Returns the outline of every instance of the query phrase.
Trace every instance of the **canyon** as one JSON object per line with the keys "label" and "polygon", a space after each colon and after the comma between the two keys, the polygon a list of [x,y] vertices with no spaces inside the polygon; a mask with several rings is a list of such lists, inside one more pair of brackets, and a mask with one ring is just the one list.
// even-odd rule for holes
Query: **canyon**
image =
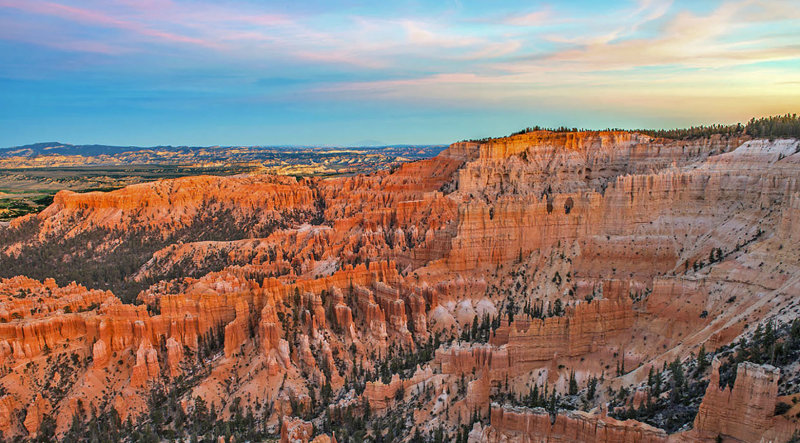
{"label": "canyon", "polygon": [[669,140],[631,131],[535,131],[500,138],[454,143],[437,155],[369,173],[331,177],[298,177],[263,174],[182,177],[135,184],[109,192],[58,192],[44,211],[16,218],[0,229],[0,428],[3,438],[70,440],[98,428],[108,437],[127,435],[168,439],[195,436],[210,441],[400,441],[539,442],[788,441],[800,434],[800,253],[800,141],[790,138],[759,138],[738,134]]}

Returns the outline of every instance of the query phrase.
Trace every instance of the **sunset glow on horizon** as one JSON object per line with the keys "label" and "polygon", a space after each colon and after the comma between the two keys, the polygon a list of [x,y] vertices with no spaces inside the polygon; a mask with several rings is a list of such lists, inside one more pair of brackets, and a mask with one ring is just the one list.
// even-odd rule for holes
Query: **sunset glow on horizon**
{"label": "sunset glow on horizon", "polygon": [[447,143],[466,138],[503,135],[526,126],[656,128],[745,121],[754,116],[800,112],[800,10],[794,0],[544,2],[510,1],[385,2],[333,2],[133,0],[0,0],[0,134],[0,147],[45,141],[139,145],[257,145],[297,144],[356,145]]}

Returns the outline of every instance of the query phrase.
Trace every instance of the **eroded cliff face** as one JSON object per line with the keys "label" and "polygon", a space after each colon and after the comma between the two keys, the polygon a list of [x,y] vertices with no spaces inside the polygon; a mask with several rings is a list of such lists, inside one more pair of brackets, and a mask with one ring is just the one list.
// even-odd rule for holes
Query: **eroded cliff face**
{"label": "eroded cliff face", "polygon": [[719,362],[715,359],[708,387],[694,423],[694,429],[685,436],[686,440],[695,439],[714,441],[720,438],[748,442],[771,441],[789,441],[798,428],[784,417],[775,415],[780,370],[769,365],[761,365],[745,362],[738,365],[735,383],[733,387],[728,386],[720,387]]}
{"label": "eroded cliff face", "polygon": [[633,420],[621,421],[606,416],[578,411],[559,413],[554,418],[543,409],[507,408],[493,405],[491,411],[491,425],[482,430],[479,425],[469,434],[470,442],[518,442],[522,443],[545,442],[624,442],[663,443],[669,441],[664,431]]}
{"label": "eroded cliff face", "polygon": [[[257,175],[230,177],[204,176],[190,177],[132,185],[116,191],[79,193],[63,191],[56,194],[53,205],[46,212],[37,216],[46,221],[44,229],[68,235],[92,227],[135,229],[143,225],[157,226],[168,229],[172,226],[186,224],[200,211],[212,209],[216,205],[228,208],[243,216],[257,212],[283,211],[287,208],[310,209],[313,205],[313,190],[291,178],[277,176]],[[72,223],[65,226],[60,216],[73,215]],[[74,222],[74,214],[83,214],[79,224]]]}
{"label": "eroded cliff face", "polygon": [[[574,172],[563,178],[549,170],[542,171],[543,177],[532,179],[504,177],[509,183],[532,187],[528,189],[504,188],[492,193],[492,187],[484,183],[473,189],[469,183],[459,178],[459,189],[466,201],[460,205],[457,231],[444,269],[460,271],[480,267],[485,268],[511,262],[520,255],[526,256],[561,244],[576,242],[583,252],[581,258],[596,265],[652,275],[673,270],[684,259],[690,242],[700,240],[716,225],[737,224],[714,234],[726,237],[713,239],[720,243],[736,240],[744,242],[763,218],[768,217],[768,207],[783,203],[799,187],[793,172],[797,166],[793,153],[797,142],[779,142],[777,146],[753,140],[733,151],[711,157],[698,168],[675,166],[697,158],[697,154],[684,156],[680,161],[673,159],[669,149],[646,143],[641,157],[665,163],[661,169],[651,165],[649,173],[639,173],[646,168],[626,155],[617,161],[623,166],[606,165],[603,185],[593,185],[592,180]],[[596,147],[579,155],[576,161],[587,162],[585,155],[620,155],[629,149],[628,143],[614,148],[602,144],[607,140],[602,134],[584,142]],[[480,159],[467,164],[461,173],[473,165],[493,171],[510,163],[521,163],[512,167],[518,171],[524,162],[518,155],[505,162]],[[737,146],[733,139],[721,144],[701,143],[686,147],[688,152],[700,151],[700,157],[719,150],[730,150]],[[537,145],[524,152],[547,151],[550,156],[569,155],[568,147]],[[503,151],[504,147],[491,144],[480,149]],[[563,191],[552,189],[552,183],[565,186]],[[749,231],[744,229],[742,217],[747,217]],[[548,167],[559,160],[550,158],[545,163]],[[679,220],[687,220],[683,227],[673,223]],[[480,172],[478,176],[485,177],[489,172]],[[606,259],[597,261],[597,254]],[[664,154],[670,161],[660,159]]]}
{"label": "eroded cliff face", "polygon": [[[675,142],[627,132],[532,133],[502,139],[454,144],[437,157],[369,175],[303,180],[265,176],[195,177],[137,185],[109,193],[59,193],[54,204],[41,214],[17,221],[0,235],[0,247],[10,267],[64,245],[57,258],[75,268],[114,259],[130,249],[145,250],[113,278],[97,267],[97,286],[19,276],[0,281],[0,429],[7,435],[33,435],[47,416],[54,419],[58,436],[93,409],[142,423],[158,388],[179,393],[180,410],[191,416],[204,405],[222,420],[241,420],[247,411],[273,433],[307,442],[331,416],[405,421],[406,436],[414,429],[429,435],[443,428],[451,438],[468,427],[471,441],[665,441],[666,432],[632,420],[616,420],[600,412],[544,412],[510,405],[536,387],[576,399],[570,407],[600,410],[614,392],[643,383],[652,368],[731,344],[768,319],[785,323],[798,317],[800,258],[796,251],[800,197],[800,143],[794,140],[767,141],[717,137]],[[750,442],[757,434],[791,435],[797,421],[774,415],[778,376],[767,369],[743,365],[733,389],[720,390],[713,374],[692,430],[668,438],[707,439],[721,435]],[[103,285],[138,288],[134,303],[124,303]],[[585,393],[592,380],[602,380],[592,400]],[[628,400],[640,406],[648,397],[643,390]],[[32,269],[32,275],[47,275],[47,269]]]}
{"label": "eroded cliff face", "polygon": [[681,167],[704,159],[711,155],[729,151],[737,147],[746,139],[715,137],[693,141],[677,142],[649,137],[641,134],[616,131],[559,132],[536,131],[482,143],[475,148],[469,163],[459,171],[459,190],[477,195],[528,194],[539,195],[557,193],[570,193],[592,189],[601,192],[609,183],[619,176],[654,172],[672,167]]}
{"label": "eroded cliff face", "polygon": [[445,374],[473,373],[477,370],[487,371],[491,379],[496,382],[548,366],[575,367],[579,360],[589,360],[594,371],[601,372],[603,365],[612,360],[608,351],[620,334],[625,335],[631,330],[635,315],[625,282],[615,281],[605,281],[603,285],[605,289],[603,298],[576,301],[574,305],[567,306],[563,315],[540,319],[522,319],[500,325],[494,332],[489,344],[473,346],[454,346],[438,350],[434,363]]}
{"label": "eroded cliff face", "polygon": [[648,442],[739,441],[744,442],[789,441],[799,427],[786,417],[774,415],[778,390],[779,370],[769,365],[758,365],[747,362],[739,364],[734,387],[720,386],[719,361],[715,360],[707,390],[691,430],[668,435],[662,430],[634,420],[622,421],[609,417],[602,411],[582,412],[572,412],[560,411],[554,415],[541,408],[534,409],[505,407],[493,403],[491,410],[490,425],[485,427],[477,424],[469,436],[471,442],[495,442],[506,441],[529,442]]}
{"label": "eroded cliff face", "polygon": [[[199,280],[188,279],[170,287],[165,286],[142,293],[141,297],[159,310],[157,314],[144,305],[135,306],[123,304],[109,292],[89,290],[74,284],[60,289],[51,281],[43,283],[24,278],[1,280],[4,293],[15,295],[4,301],[10,312],[23,312],[19,306],[28,306],[44,294],[49,296],[41,306],[80,306],[80,312],[43,311],[22,318],[18,315],[0,325],[0,342],[4,366],[9,373],[3,380],[17,382],[11,398],[27,402],[36,378],[45,373],[48,378],[65,370],[71,374],[65,389],[58,396],[45,392],[62,412],[71,418],[78,400],[87,408],[100,406],[106,401],[108,388],[118,388],[124,397],[147,396],[153,384],[189,373],[196,375],[206,360],[217,352],[227,363],[222,367],[227,371],[241,359],[255,359],[255,366],[247,365],[250,370],[264,373],[268,380],[291,375],[290,391],[299,393],[306,389],[300,372],[308,372],[315,383],[332,383],[339,390],[353,364],[371,368],[374,364],[365,351],[374,357],[385,353],[390,341],[414,347],[405,317],[416,318],[426,302],[417,300],[412,287],[404,286],[405,296],[395,286],[402,280],[393,262],[376,262],[369,265],[349,266],[326,277],[297,280],[288,286],[276,279],[265,279],[261,284],[227,272],[211,274]],[[277,386],[264,386],[260,378],[249,381],[252,389],[267,390],[256,401],[276,402],[285,391],[273,392]],[[138,413],[138,402],[126,399],[115,403],[115,410],[121,416]],[[338,367],[332,351],[341,356],[350,352],[349,345],[359,350],[347,359],[350,366]],[[24,424],[29,433],[40,423],[44,412],[37,412]],[[297,334],[300,338],[298,347],[291,351],[287,339]],[[335,314],[335,307],[348,308],[345,320]],[[353,311],[345,304],[344,293],[348,294]],[[36,371],[29,371],[28,361],[35,363]],[[97,385],[98,376],[105,376],[105,381]],[[65,419],[60,425],[70,425]]]}

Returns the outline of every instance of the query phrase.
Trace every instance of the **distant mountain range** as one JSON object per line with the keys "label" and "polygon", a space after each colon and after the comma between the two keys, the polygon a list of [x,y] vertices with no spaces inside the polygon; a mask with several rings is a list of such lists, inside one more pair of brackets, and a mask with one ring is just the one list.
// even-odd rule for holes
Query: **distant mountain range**
{"label": "distant mountain range", "polygon": [[95,145],[75,145],[57,142],[45,142],[9,148],[0,150],[0,169],[16,169],[145,165],[166,165],[199,167],[204,168],[237,165],[260,168],[267,168],[278,174],[312,173],[317,174],[366,172],[390,166],[397,163],[433,157],[444,149],[444,145],[401,145],[369,147],[274,146],[211,147],[167,146],[146,147]]}
{"label": "distant mountain range", "polygon": [[85,145],[76,145],[59,142],[42,142],[27,145],[4,148],[0,148],[0,157],[30,157],[46,155],[73,155],[90,157],[99,156],[112,156],[130,152],[149,151],[196,152],[214,151],[218,152],[233,149],[245,149],[254,151],[273,152],[302,151],[314,151],[318,152],[333,151],[338,151],[342,149],[370,151],[408,151],[413,154],[414,150],[420,148],[426,151],[431,148],[439,148],[437,152],[444,148],[444,145],[403,145],[335,147],[325,146],[292,146],[288,145],[282,146],[158,146],[146,147],[101,145],[97,144]]}

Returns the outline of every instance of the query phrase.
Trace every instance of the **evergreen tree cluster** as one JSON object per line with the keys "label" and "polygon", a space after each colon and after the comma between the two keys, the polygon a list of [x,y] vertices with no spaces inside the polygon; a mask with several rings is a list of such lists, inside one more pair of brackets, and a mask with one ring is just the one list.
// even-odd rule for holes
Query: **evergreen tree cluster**
{"label": "evergreen tree cluster", "polygon": [[496,316],[492,319],[487,312],[483,317],[482,321],[478,324],[478,316],[473,317],[473,321],[470,328],[464,328],[460,337],[462,341],[470,342],[485,343],[489,342],[490,336],[500,327],[500,317]]}
{"label": "evergreen tree cluster", "polygon": [[368,401],[364,400],[362,404],[351,404],[344,407],[331,408],[330,413],[326,414],[324,424],[321,431],[327,433],[334,433],[338,441],[344,442],[353,441],[365,441],[367,430],[367,426],[371,417],[371,409]]}
{"label": "evergreen tree cluster", "polygon": [[523,313],[526,314],[529,319],[543,319],[551,317],[560,317],[566,314],[565,308],[561,299],[557,299],[552,303],[548,303],[545,310],[544,301],[541,301],[533,303],[527,302],[523,308]]}
{"label": "evergreen tree cluster", "polygon": [[[194,399],[194,408],[189,414],[185,413],[179,402],[178,390],[166,390],[159,385],[151,390],[148,400],[148,411],[135,421],[130,417],[123,423],[113,407],[99,415],[93,406],[87,415],[79,408],[73,416],[71,426],[62,441],[81,441],[102,443],[123,441],[155,443],[165,441],[217,442],[219,437],[224,437],[227,441],[232,437],[237,441],[259,441],[277,437],[266,429],[264,419],[258,420],[251,408],[244,410],[238,397],[230,407],[231,418],[225,421],[217,414],[213,404],[208,406],[201,396]],[[54,418],[52,433],[49,428],[40,433],[39,441],[54,441]]]}
{"label": "evergreen tree cluster", "polygon": [[[231,208],[220,208],[213,202],[207,202],[199,210],[193,220],[166,235],[156,229],[140,227],[121,232],[103,227],[97,227],[80,231],[77,235],[48,239],[43,242],[36,239],[42,223],[38,218],[31,218],[18,226],[0,229],[0,250],[20,241],[23,245],[18,254],[0,253],[0,278],[22,275],[41,280],[52,276],[60,286],[73,281],[91,288],[112,290],[123,302],[132,302],[140,291],[159,281],[176,277],[197,276],[220,270],[230,264],[226,253],[198,265],[193,262],[181,263],[165,275],[158,275],[136,281],[130,278],[160,249],[172,244],[191,241],[237,240],[247,238],[265,237],[276,230],[286,228],[295,222],[306,221],[314,217],[317,212],[299,210],[289,211],[276,218],[262,222],[259,214],[253,214],[243,219],[237,216]],[[115,244],[113,248],[87,247],[104,244]],[[72,260],[63,260],[66,255]]]}
{"label": "evergreen tree cluster", "polygon": [[640,129],[633,131],[648,135],[652,137],[679,140],[689,140],[708,137],[715,135],[721,135],[730,136],[743,134],[744,130],[744,126],[740,124],[730,125],[712,124],[714,125],[707,125],[693,126],[688,128],[660,129],[655,130],[651,129]]}
{"label": "evergreen tree cluster", "polygon": [[795,114],[786,114],[784,115],[774,116],[757,119],[753,118],[746,124],[745,131],[749,136],[760,138],[767,137],[772,138],[787,137],[800,138],[800,118]]}
{"label": "evergreen tree cluster", "polygon": [[720,369],[720,386],[734,386],[738,364],[746,361],[758,364],[768,364],[778,367],[785,367],[800,359],[800,319],[796,319],[787,324],[776,325],[772,320],[763,325],[758,323],[750,339],[743,338],[731,348],[717,354],[721,362]]}
{"label": "evergreen tree cluster", "polygon": [[[715,135],[729,136],[746,135],[756,138],[780,138],[787,137],[800,138],[800,118],[795,114],[787,114],[760,118],[753,118],[745,124],[740,123],[728,125],[722,124],[701,125],[685,128],[663,129],[638,129],[628,130],[617,128],[606,128],[605,131],[625,131],[636,132],[658,138],[663,138],[675,140],[689,140],[708,137]],[[508,136],[514,136],[539,131],[545,131],[557,133],[570,132],[583,132],[589,130],[580,128],[561,126],[554,128],[549,128],[535,125],[513,133]],[[492,141],[494,137],[483,138],[463,141],[482,142]]]}
{"label": "evergreen tree cluster", "polygon": [[[707,360],[703,364],[703,371],[700,370],[700,357],[694,360],[683,362],[677,359],[660,369],[650,368],[647,383],[648,393],[645,399],[637,408],[633,405],[631,393],[627,388],[621,387],[608,409],[622,409],[610,414],[615,418],[622,420],[633,419],[641,421],[663,429],[670,433],[675,432],[694,420],[705,392],[708,382],[704,376],[704,372],[707,367]],[[702,348],[702,360],[706,359],[705,352]],[[665,392],[669,392],[668,396],[660,396]]]}
{"label": "evergreen tree cluster", "polygon": [[755,138],[783,138],[787,137],[800,138],[800,118],[796,113],[758,118],[753,118],[745,124],[723,125],[719,124],[695,126],[689,128],[650,130],[643,129],[634,131],[655,137],[682,140],[687,140],[708,137],[714,135],[732,136],[745,134]]}

